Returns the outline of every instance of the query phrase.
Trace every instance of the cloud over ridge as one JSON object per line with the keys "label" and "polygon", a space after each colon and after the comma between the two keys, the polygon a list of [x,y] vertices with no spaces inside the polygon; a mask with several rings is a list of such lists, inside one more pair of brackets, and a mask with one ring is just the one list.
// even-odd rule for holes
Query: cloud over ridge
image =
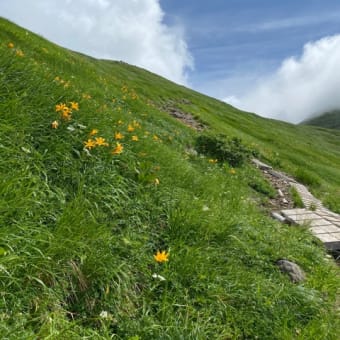
{"label": "cloud over ridge", "polygon": [[170,27],[163,22],[164,14],[158,0],[34,0],[28,4],[26,0],[3,0],[0,4],[0,11],[1,15],[29,29],[42,35],[48,39],[71,49],[85,53],[95,57],[120,60],[143,67],[178,83],[187,84],[187,70],[193,67],[193,60],[187,47],[181,27]]}
{"label": "cloud over ridge", "polygon": [[325,37],[319,40],[305,44],[303,51],[300,57],[291,57],[283,61],[279,69],[273,74],[262,79],[243,96],[239,98],[237,103],[239,107],[245,110],[257,113],[264,116],[289,121],[295,123],[324,112],[340,108],[340,35]]}
{"label": "cloud over ridge", "polygon": [[274,73],[259,79],[255,85],[250,87],[245,95],[236,98],[231,96],[224,100],[246,111],[251,111],[263,116],[297,123],[324,112],[340,108],[340,35],[325,37],[319,40],[305,44],[303,51],[300,57],[292,57],[285,59],[278,70]]}

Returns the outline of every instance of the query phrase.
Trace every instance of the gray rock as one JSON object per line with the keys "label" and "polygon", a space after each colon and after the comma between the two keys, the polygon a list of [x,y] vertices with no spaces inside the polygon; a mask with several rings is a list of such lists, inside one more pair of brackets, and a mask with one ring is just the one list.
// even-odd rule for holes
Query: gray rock
{"label": "gray rock", "polygon": [[288,274],[289,277],[292,282],[297,283],[301,282],[305,280],[305,274],[301,268],[295,263],[284,259],[279,259],[276,263],[282,272]]}
{"label": "gray rock", "polygon": [[285,222],[285,216],[284,218],[281,214],[274,212],[272,212],[271,215],[273,218],[283,223]]}

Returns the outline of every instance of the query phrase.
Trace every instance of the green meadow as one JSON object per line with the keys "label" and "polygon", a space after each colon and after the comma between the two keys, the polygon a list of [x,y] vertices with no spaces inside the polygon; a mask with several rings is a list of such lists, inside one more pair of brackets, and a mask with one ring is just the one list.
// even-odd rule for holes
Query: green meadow
{"label": "green meadow", "polygon": [[[283,225],[270,218],[264,206],[273,191],[260,172],[251,165],[250,158],[255,156],[294,177],[304,184],[333,211],[340,213],[340,131],[291,124],[262,118],[173,83],[147,71],[122,62],[99,60],[62,48],[0,17],[0,335],[1,339],[268,339],[340,339],[339,300],[339,267],[327,255],[322,244],[304,228]],[[294,284],[274,263],[282,257],[298,263],[307,275],[304,283]],[[170,107],[189,115],[205,127],[202,133],[169,115]]]}

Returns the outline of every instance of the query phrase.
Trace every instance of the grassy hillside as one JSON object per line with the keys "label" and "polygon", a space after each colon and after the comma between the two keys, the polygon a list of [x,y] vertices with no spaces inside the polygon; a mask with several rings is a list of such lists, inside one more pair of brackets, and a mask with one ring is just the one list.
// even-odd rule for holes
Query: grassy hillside
{"label": "grassy hillside", "polygon": [[[261,205],[268,198],[251,187],[266,188],[262,175],[245,161],[250,151],[308,183],[318,196],[335,209],[340,210],[340,134],[261,118],[172,83],[147,71],[119,62],[97,60],[59,47],[5,20],[0,18],[0,296],[0,336],[4,339],[109,339],[338,339],[340,326],[336,300],[339,287],[339,269],[326,256],[324,249],[306,230],[278,224],[265,214]],[[166,112],[170,107],[192,114],[203,124],[213,137],[220,133],[239,138],[223,145],[227,151],[232,151],[224,162],[215,160],[220,154],[199,154],[194,150],[200,133],[172,117]],[[307,274],[304,284],[294,284],[274,265],[278,258],[286,258],[298,263]]]}
{"label": "grassy hillside", "polygon": [[317,117],[302,122],[302,124],[307,125],[317,126],[330,129],[340,129],[340,111],[338,110],[334,110],[336,111],[327,112]]}

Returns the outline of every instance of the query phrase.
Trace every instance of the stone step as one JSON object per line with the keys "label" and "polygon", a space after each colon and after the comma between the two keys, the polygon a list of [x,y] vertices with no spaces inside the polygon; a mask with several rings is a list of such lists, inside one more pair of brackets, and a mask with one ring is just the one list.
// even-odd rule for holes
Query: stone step
{"label": "stone step", "polygon": [[327,249],[332,251],[339,250],[340,248],[340,232],[338,233],[331,233],[319,234],[315,235],[315,236],[322,241]]}
{"label": "stone step", "polygon": [[[269,173],[273,176],[282,179],[294,187],[300,196],[303,203],[306,208],[302,209],[289,209],[281,210],[281,212],[272,212],[272,217],[284,223],[286,222],[301,225],[309,225],[310,232],[322,242],[323,242],[326,248],[330,250],[340,250],[340,215],[332,212],[323,206],[322,202],[313,196],[306,186],[297,182],[292,178],[283,173],[273,170],[272,167],[256,159],[252,159],[252,162],[259,168]],[[280,197],[284,196],[281,190],[277,190]],[[316,209],[311,209],[313,207]]]}
{"label": "stone step", "polygon": [[320,241],[324,243],[325,247],[329,250],[335,250],[340,249],[340,228],[336,224],[326,218],[333,219],[326,214],[319,215],[317,212],[315,212],[305,209],[290,209],[288,210],[282,210],[281,213],[287,220],[295,224],[300,225],[309,225],[309,229],[315,237],[317,237]]}
{"label": "stone step", "polygon": [[337,227],[333,225],[328,225],[330,226],[318,226],[312,227],[309,229],[314,235],[321,234],[334,233],[338,233],[340,232],[340,228]]}

